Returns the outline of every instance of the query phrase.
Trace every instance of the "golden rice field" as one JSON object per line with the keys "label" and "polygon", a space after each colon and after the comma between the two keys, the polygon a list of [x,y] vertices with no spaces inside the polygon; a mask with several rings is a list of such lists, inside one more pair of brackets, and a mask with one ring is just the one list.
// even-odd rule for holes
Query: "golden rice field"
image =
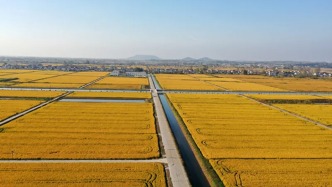
{"label": "golden rice field", "polygon": [[37,71],[35,70],[29,70],[15,69],[2,69],[1,68],[0,73],[11,74],[23,73]]}
{"label": "golden rice field", "polygon": [[226,187],[227,186],[253,186],[257,187],[274,186],[332,186],[332,159],[219,159],[217,160],[209,160]]}
{"label": "golden rice field", "polygon": [[203,74],[192,74],[189,76],[196,78],[202,79],[203,78],[211,78],[211,75]]}
{"label": "golden rice field", "polygon": [[246,82],[237,82],[223,81],[225,82],[217,81],[208,81],[208,82],[221,87],[227,90],[236,91],[271,91],[275,92],[286,91],[281,89],[272,87],[259,84]]}
{"label": "golden rice field", "polygon": [[55,91],[34,91],[28,90],[30,91],[22,90],[0,90],[0,97],[4,97],[8,98],[9,97],[14,98],[18,97],[25,98],[25,97],[30,98],[51,98],[56,97],[64,93],[65,92]]}
{"label": "golden rice field", "polygon": [[272,104],[297,104],[304,103],[308,104],[313,103],[324,103],[331,102],[329,99],[321,96],[313,95],[309,95],[289,94],[249,94],[248,97],[252,98],[261,102]]}
{"label": "golden rice field", "polygon": [[60,84],[79,84],[83,85],[93,81],[99,78],[99,77],[107,75],[107,73],[105,72],[76,72],[78,73],[73,73],[65,75],[54,77],[44,79],[36,81],[33,82],[39,83],[43,83]]}
{"label": "golden rice field", "polygon": [[151,93],[149,92],[75,92],[67,96],[69,98],[116,98],[133,99],[150,99],[151,97]]}
{"label": "golden rice field", "polygon": [[44,101],[36,100],[1,100],[0,98],[0,121],[11,116],[26,110],[43,102]]}
{"label": "golden rice field", "polygon": [[11,74],[13,73],[7,72],[1,72],[0,70],[0,76]]}
{"label": "golden rice field", "polygon": [[243,81],[231,78],[219,77],[208,77],[206,78],[200,78],[200,80],[206,81],[221,82],[243,82]]}
{"label": "golden rice field", "polygon": [[135,90],[148,89],[149,87],[149,83],[147,78],[143,78],[127,77],[108,77],[96,82],[96,83],[89,86],[86,88],[99,89],[130,89]]}
{"label": "golden rice field", "polygon": [[332,90],[332,80],[330,79],[321,79],[299,78],[280,78],[274,77],[247,75],[220,75],[220,77],[227,77],[236,79],[241,80],[247,82],[259,84],[285,90],[294,91],[306,91],[331,92]]}
{"label": "golden rice field", "polygon": [[225,90],[219,87],[200,80],[197,78],[188,75],[170,74],[156,74],[155,76],[159,83],[162,88],[166,90]]}
{"label": "golden rice field", "polygon": [[9,74],[1,75],[0,73],[0,79],[8,79],[15,78],[15,80],[11,80],[7,82],[0,82],[0,86],[26,87],[47,88],[78,88],[103,76],[107,75],[107,72],[71,72],[49,71],[30,71],[22,72],[18,71],[17,73],[13,72]]}
{"label": "golden rice field", "polygon": [[205,77],[199,78],[200,80],[217,86],[222,88],[226,90],[237,91],[286,91],[284,90],[272,87],[254,83],[251,83],[235,79],[231,78],[223,77],[214,77],[210,76],[212,77]]}
{"label": "golden rice field", "polygon": [[181,117],[193,139],[204,157],[208,159],[216,172],[226,186],[311,186],[311,184],[318,184],[318,186],[325,186],[331,183],[332,172],[330,163],[332,163],[332,131],[321,128],[311,123],[263,105],[238,95],[210,94],[166,94]]}
{"label": "golden rice field", "polygon": [[105,76],[109,74],[109,72],[77,72],[73,74],[70,75],[75,76],[83,76],[98,77],[96,78],[100,77]]}
{"label": "golden rice field", "polygon": [[35,81],[35,83],[42,83],[59,84],[80,84],[82,85],[93,81],[97,79],[99,77],[90,76],[66,75],[62,75],[64,76],[59,76]]}
{"label": "golden rice field", "polygon": [[0,78],[17,78],[17,80],[14,80],[10,82],[17,83],[23,83],[27,82],[34,81],[38,80],[52,77],[66,74],[70,74],[68,72],[50,71],[26,71],[28,72],[24,72],[12,74],[0,76]]}
{"label": "golden rice field", "polygon": [[[16,83],[8,82],[0,82],[0,87],[8,87]],[[1,80],[1,79],[0,78],[0,80]]]}
{"label": "golden rice field", "polygon": [[0,135],[0,142],[1,146],[0,155],[0,159],[137,159],[154,158],[159,157],[159,153],[158,138],[156,132],[152,104],[150,103],[95,103],[63,102],[55,102],[28,114],[3,126]]}
{"label": "golden rice field", "polygon": [[276,100],[311,100],[324,99],[324,98],[319,96],[313,95],[308,95],[290,94],[249,94],[248,96],[255,99],[263,101]]}
{"label": "golden rice field", "polygon": [[32,82],[30,83],[24,83],[12,85],[12,87],[20,87],[31,88],[29,87],[36,88],[78,88],[84,85],[80,83],[81,84],[71,84],[55,83],[36,83]]}
{"label": "golden rice field", "polygon": [[305,117],[319,122],[324,124],[328,126],[332,126],[332,104],[275,104],[275,106],[300,115]]}
{"label": "golden rice field", "polygon": [[226,77],[215,77],[208,75],[186,75],[164,74],[157,74],[156,77],[159,82],[164,89],[169,90],[219,90],[242,91],[285,91],[285,90],[273,87],[260,84],[252,83]]}
{"label": "golden rice field", "polygon": [[324,98],[331,99],[332,99],[332,95],[328,95],[330,96],[324,96]]}
{"label": "golden rice field", "polygon": [[219,95],[215,94],[211,95],[187,94],[167,94],[185,123],[193,138],[204,156],[209,159],[226,158],[332,158],[332,144],[328,143],[332,140],[332,131],[324,130],[319,127],[307,122],[255,102],[243,97],[235,95]]}
{"label": "golden rice field", "polygon": [[0,163],[0,182],[2,186],[126,186],[130,187],[135,186],[148,186],[165,187],[166,185],[165,174],[163,165],[158,163]]}

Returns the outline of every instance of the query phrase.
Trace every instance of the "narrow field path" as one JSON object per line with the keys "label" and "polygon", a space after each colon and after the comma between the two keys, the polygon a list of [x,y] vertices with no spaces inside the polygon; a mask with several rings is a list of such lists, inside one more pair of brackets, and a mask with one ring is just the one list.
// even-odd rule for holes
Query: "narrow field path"
{"label": "narrow field path", "polygon": [[137,92],[149,92],[149,89],[143,90],[114,90],[108,89],[110,90],[100,89],[82,89],[82,85],[81,88],[74,88],[70,89],[62,88],[22,88],[4,87],[0,88],[0,90],[5,90],[22,91],[54,91],[71,92],[130,92],[134,93]]}
{"label": "narrow field path", "polygon": [[200,78],[194,77],[192,75],[188,75],[191,77],[196,79],[197,80],[211,85],[222,89],[222,91],[229,91],[229,90],[223,87],[212,83],[205,80],[201,80]]}
{"label": "narrow field path", "polygon": [[100,77],[95,80],[92,81],[86,84],[79,87],[79,89],[82,89],[91,85],[109,76],[107,75]]}
{"label": "narrow field path", "polygon": [[[158,93],[177,93],[198,94],[233,94],[237,95],[242,94],[260,94],[281,95],[307,95],[326,96],[331,96],[332,92],[277,92],[255,91],[221,91],[223,90],[217,91],[195,90],[158,90]],[[82,88],[71,88],[73,89],[67,88],[31,88],[27,87],[25,88],[1,87],[0,90],[20,90],[25,91],[23,90],[30,91],[60,91],[67,92],[65,91],[76,92],[149,92],[150,90],[151,89],[139,90],[123,90],[101,89],[81,89],[84,88],[89,85],[84,85],[80,87]],[[92,82],[91,82],[87,84],[92,84]]]}

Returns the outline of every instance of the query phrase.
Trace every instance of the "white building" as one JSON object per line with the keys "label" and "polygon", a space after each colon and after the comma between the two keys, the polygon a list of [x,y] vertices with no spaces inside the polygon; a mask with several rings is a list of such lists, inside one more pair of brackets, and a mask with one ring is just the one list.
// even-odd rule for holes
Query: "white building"
{"label": "white building", "polygon": [[129,77],[147,77],[147,76],[146,72],[126,72],[125,75]]}

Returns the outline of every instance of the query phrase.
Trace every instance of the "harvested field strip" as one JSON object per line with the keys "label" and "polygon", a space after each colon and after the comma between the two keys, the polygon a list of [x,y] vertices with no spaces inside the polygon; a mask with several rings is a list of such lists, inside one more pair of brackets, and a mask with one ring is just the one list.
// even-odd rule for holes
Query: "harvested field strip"
{"label": "harvested field strip", "polygon": [[226,186],[265,186],[332,186],[332,159],[218,159],[216,160],[210,160],[213,167]]}
{"label": "harvested field strip", "polygon": [[41,186],[45,185],[50,186],[104,186],[162,186],[160,187],[166,186],[165,174],[164,169],[162,164],[154,163],[75,163],[0,163],[0,184],[7,186],[27,185],[30,186]]}

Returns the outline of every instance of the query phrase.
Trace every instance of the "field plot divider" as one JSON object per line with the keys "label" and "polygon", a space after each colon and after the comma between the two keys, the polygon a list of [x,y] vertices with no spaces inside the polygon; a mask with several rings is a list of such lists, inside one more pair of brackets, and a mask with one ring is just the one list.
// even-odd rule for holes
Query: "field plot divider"
{"label": "field plot divider", "polygon": [[100,77],[95,80],[92,81],[86,84],[81,86],[81,87],[78,88],[81,89],[82,89],[91,85],[109,76],[107,75]]}
{"label": "field plot divider", "polygon": [[34,82],[47,79],[63,76],[66,75],[75,74],[72,72],[68,73],[67,73],[56,75],[51,76],[42,78],[29,81],[26,82],[28,83]]}
{"label": "field plot divider", "polygon": [[55,101],[62,99],[64,97],[65,97],[70,94],[74,92],[71,91],[69,92],[67,92],[63,94],[48,101],[42,103],[38,105],[24,111],[12,116],[1,121],[0,122],[0,126],[4,125],[9,122],[25,115],[40,108],[45,106]]}
{"label": "field plot divider", "polygon": [[324,124],[319,122],[306,117],[300,115],[296,113],[288,111],[284,109],[280,108],[276,106],[270,105],[257,100],[253,98],[249,97],[245,95],[240,94],[240,96],[241,96],[253,101],[268,107],[279,111],[295,117],[300,119],[303,120],[307,121],[316,125],[320,127],[328,130],[332,130],[332,127],[327,126]]}

